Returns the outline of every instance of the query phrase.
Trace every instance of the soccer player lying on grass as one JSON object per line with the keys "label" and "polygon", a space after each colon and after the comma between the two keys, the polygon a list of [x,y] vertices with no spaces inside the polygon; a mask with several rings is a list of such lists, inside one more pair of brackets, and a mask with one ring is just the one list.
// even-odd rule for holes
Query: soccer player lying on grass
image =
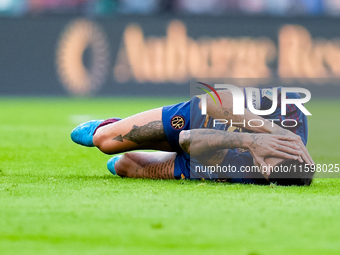
{"label": "soccer player lying on grass", "polygon": [[[246,109],[243,116],[233,116],[233,98],[229,91],[218,91],[224,106],[215,105],[212,99],[207,98],[207,115],[201,115],[201,99],[194,96],[190,101],[155,109],[140,113],[122,120],[114,118],[103,121],[90,121],[80,125],[72,131],[71,137],[74,142],[88,147],[97,146],[103,153],[112,154],[141,149],[154,149],[168,152],[133,152],[111,158],[108,162],[108,168],[112,173],[127,177],[140,178],[156,178],[169,179],[190,178],[190,160],[189,149],[187,136],[183,135],[186,139],[180,139],[180,131],[192,129],[214,129],[213,131],[223,131],[216,134],[218,140],[223,133],[230,142],[223,147],[213,148],[223,160],[223,164],[234,165],[239,168],[243,165],[253,165],[253,157],[255,162],[260,165],[275,164],[313,164],[312,160],[305,146],[307,142],[308,129],[306,116],[294,105],[287,105],[287,116],[281,116],[281,105],[279,100],[277,110],[272,114],[263,118],[253,114]],[[253,89],[257,90],[259,110],[270,109],[272,102],[271,89]],[[241,173],[237,178],[229,178],[231,182],[254,183],[262,182],[263,179]],[[281,184],[310,184],[311,177],[304,178],[299,175]],[[294,119],[298,124],[290,130],[284,129],[279,126],[283,119]],[[232,127],[226,124],[213,126],[214,119],[221,119],[232,120],[238,128]],[[260,119],[265,123],[259,127],[248,126],[248,121],[252,119]],[[299,98],[298,93],[287,93],[287,98]],[[241,134],[244,128],[248,130],[260,134]],[[237,148],[247,148],[250,152],[242,152]],[[274,123],[265,119],[277,119]],[[211,152],[212,148],[207,147],[207,152]],[[239,124],[245,119],[244,125]],[[211,136],[206,138],[208,142]],[[224,131],[235,131],[233,133]],[[278,95],[280,98],[280,89]]]}

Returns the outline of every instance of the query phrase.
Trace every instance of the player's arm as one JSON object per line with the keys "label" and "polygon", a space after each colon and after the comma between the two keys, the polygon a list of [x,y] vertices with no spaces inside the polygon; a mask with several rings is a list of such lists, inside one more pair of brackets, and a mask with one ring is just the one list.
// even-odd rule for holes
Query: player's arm
{"label": "player's arm", "polygon": [[254,134],[234,132],[228,132],[211,129],[195,129],[191,130],[180,131],[179,142],[183,150],[195,158],[204,157],[212,152],[220,151],[224,150],[224,156],[226,153],[225,149],[244,148],[249,150],[256,162],[262,165],[266,165],[263,158],[270,156],[289,159],[293,159],[297,160],[302,153],[299,147],[292,143],[292,138],[285,136],[265,134]]}

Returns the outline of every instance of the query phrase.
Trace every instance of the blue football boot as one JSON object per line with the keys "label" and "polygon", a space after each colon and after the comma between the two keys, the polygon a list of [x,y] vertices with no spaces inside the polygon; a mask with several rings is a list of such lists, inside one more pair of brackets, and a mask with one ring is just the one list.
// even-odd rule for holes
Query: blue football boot
{"label": "blue football boot", "polygon": [[94,132],[96,129],[104,120],[93,120],[86,122],[77,126],[77,127],[73,129],[71,133],[71,137],[72,141],[78,144],[89,147],[94,147],[93,140],[93,136]]}
{"label": "blue football boot", "polygon": [[108,170],[114,175],[116,175],[115,167],[115,163],[120,159],[122,155],[117,155],[119,156],[115,156],[108,160],[107,165]]}

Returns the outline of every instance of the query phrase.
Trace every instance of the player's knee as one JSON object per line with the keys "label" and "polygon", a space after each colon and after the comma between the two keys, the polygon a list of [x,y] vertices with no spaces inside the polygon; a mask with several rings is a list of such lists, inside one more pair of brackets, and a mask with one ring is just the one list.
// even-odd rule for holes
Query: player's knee
{"label": "player's knee", "polygon": [[179,135],[179,144],[180,146],[185,152],[190,153],[190,130],[182,130]]}
{"label": "player's knee", "polygon": [[185,138],[185,134],[186,130],[182,130],[179,134],[179,141],[180,147],[184,142]]}

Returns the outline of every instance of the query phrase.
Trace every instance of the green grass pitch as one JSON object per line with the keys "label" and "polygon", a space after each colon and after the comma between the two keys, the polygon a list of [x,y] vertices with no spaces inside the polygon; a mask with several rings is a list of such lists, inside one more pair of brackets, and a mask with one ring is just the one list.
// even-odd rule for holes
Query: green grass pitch
{"label": "green grass pitch", "polygon": [[[111,175],[106,169],[106,161],[110,158],[94,148],[85,148],[72,143],[69,136],[71,130],[79,122],[92,118],[125,117],[141,111],[180,101],[180,99],[162,98],[157,99],[107,98],[103,99],[23,98],[0,98],[0,254],[176,254],[236,254],[251,255],[274,254],[340,254],[340,212],[340,179],[315,179],[311,187],[287,187],[213,183],[206,181],[187,181],[143,180],[125,179]],[[339,109],[337,101],[316,101],[306,104],[313,116],[309,117],[310,131],[308,148],[316,163],[340,163],[339,150],[339,139],[340,121],[330,121]]]}

